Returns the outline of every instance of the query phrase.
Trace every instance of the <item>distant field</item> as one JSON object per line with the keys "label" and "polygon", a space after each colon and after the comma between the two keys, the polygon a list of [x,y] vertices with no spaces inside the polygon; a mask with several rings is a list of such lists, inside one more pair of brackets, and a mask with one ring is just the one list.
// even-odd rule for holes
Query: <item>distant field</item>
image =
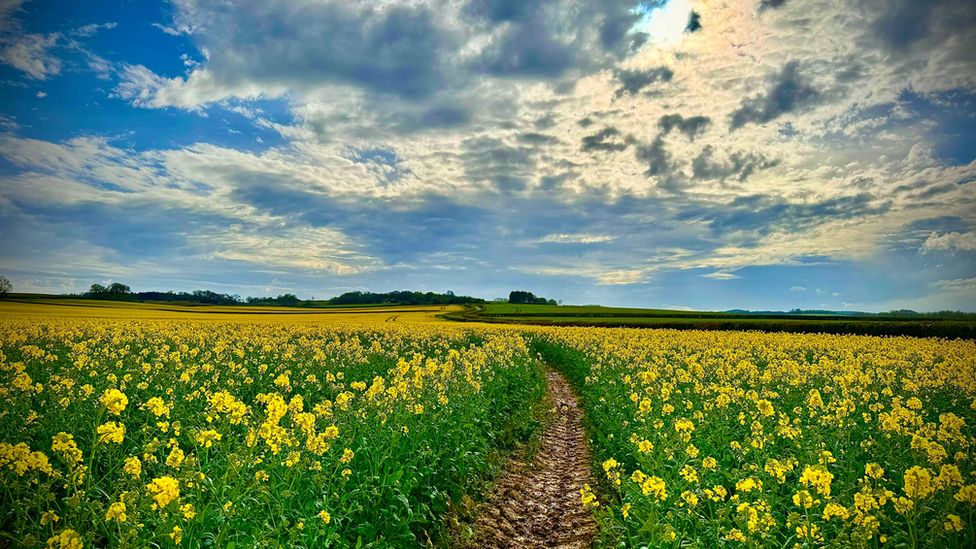
{"label": "distant field", "polygon": [[165,319],[188,319],[232,321],[239,320],[258,320],[273,321],[286,318],[297,321],[327,321],[384,320],[390,322],[406,319],[414,321],[441,321],[437,315],[461,311],[459,306],[414,306],[306,307],[238,306],[110,301],[83,299],[45,299],[17,299],[0,301],[0,316],[50,316],[80,318]]}
{"label": "distant field", "polygon": [[446,314],[445,318],[456,321],[557,326],[588,326],[720,330],[755,330],[772,332],[821,333],[875,335],[897,335],[976,339],[976,322],[965,320],[923,319],[903,319],[895,317],[859,317],[820,315],[805,315],[741,314],[721,312],[709,312],[584,306],[518,305],[503,302],[467,307],[462,310]]}

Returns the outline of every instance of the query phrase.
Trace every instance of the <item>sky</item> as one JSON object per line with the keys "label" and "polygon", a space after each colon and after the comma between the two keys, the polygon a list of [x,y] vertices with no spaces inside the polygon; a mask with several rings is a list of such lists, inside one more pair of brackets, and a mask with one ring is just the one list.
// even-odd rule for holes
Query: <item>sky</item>
{"label": "sky", "polygon": [[494,299],[518,288],[568,303],[700,309],[976,310],[976,49],[976,4],[968,0],[289,0],[90,1],[0,0],[0,271],[22,292],[78,292],[95,283],[124,282],[137,291],[207,289],[246,296],[278,295],[323,298],[354,290],[448,291]]}

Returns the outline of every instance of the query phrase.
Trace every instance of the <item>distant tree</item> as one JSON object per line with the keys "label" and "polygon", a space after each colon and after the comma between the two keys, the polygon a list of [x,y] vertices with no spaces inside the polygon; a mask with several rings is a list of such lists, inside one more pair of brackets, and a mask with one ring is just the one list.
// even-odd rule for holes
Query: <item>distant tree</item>
{"label": "distant tree", "polygon": [[0,297],[4,297],[11,292],[13,288],[11,281],[4,276],[0,275]]}
{"label": "distant tree", "polygon": [[116,282],[111,284],[107,289],[108,293],[115,294],[126,294],[131,293],[130,287],[124,284]]}
{"label": "distant tree", "polygon": [[108,293],[108,289],[104,286],[96,283],[91,285],[88,293],[94,295],[98,295]]}

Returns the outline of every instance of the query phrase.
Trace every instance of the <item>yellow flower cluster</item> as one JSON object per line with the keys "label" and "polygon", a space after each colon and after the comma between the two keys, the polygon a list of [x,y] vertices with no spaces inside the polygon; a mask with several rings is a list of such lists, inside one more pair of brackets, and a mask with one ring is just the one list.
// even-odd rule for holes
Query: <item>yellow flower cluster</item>
{"label": "yellow flower cluster", "polygon": [[578,328],[532,328],[542,354],[574,376],[585,410],[602,436],[593,441],[595,458],[607,475],[605,505],[595,512],[607,545],[667,546],[675,533],[681,546],[713,547],[733,542],[758,546],[870,546],[877,543],[912,546],[973,546],[976,542],[976,455],[976,342],[910,338]]}

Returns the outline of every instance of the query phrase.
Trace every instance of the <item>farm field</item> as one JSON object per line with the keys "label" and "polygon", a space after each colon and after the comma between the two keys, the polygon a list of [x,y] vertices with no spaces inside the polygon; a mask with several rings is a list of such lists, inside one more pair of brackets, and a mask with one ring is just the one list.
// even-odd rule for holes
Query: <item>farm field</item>
{"label": "farm field", "polygon": [[938,318],[865,317],[818,314],[774,314],[667,310],[592,306],[562,306],[528,304],[492,303],[472,306],[446,313],[447,317],[455,321],[554,326],[578,326],[656,328],[690,330],[754,330],[770,332],[820,333],[957,338],[976,339],[976,321]]}
{"label": "farm field", "polygon": [[[976,466],[972,452],[976,437],[976,342],[960,340],[742,332],[538,327],[445,322],[440,307],[363,308],[335,314],[193,308],[193,312],[158,306],[1,303],[0,308],[0,546],[30,547],[259,546],[338,547],[491,546],[480,537],[486,506],[503,505],[520,520],[532,520],[533,493],[572,493],[571,508],[559,510],[594,522],[581,533],[554,532],[580,546],[727,547],[971,547],[976,541]],[[582,460],[584,483],[525,490],[515,503],[494,497],[478,508],[514,453],[533,451],[528,442],[541,435],[541,454],[549,451],[552,424],[560,424],[555,448]],[[500,482],[559,477],[532,474],[531,453]],[[564,378],[569,381],[554,401],[545,388]],[[578,417],[568,424],[551,418],[578,408]]]}

